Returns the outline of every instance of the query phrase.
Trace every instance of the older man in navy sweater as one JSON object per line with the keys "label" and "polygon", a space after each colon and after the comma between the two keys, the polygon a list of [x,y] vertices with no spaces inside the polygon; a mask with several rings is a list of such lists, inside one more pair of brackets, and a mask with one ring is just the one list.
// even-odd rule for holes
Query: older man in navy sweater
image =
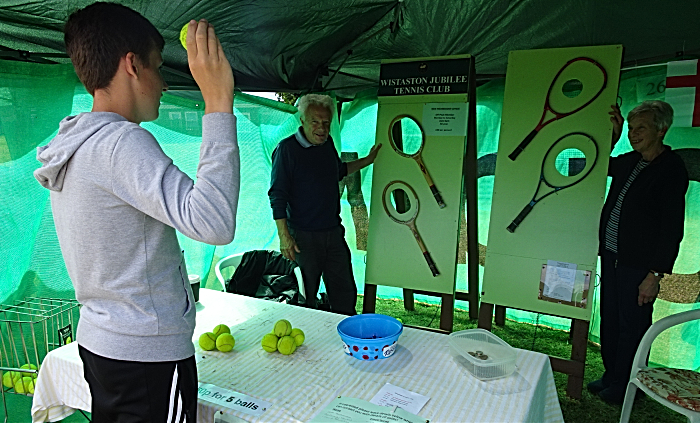
{"label": "older man in navy sweater", "polygon": [[315,307],[321,276],[323,276],[332,312],[351,315],[355,314],[357,291],[352,270],[350,251],[346,242],[340,216],[340,194],[338,182],[348,175],[373,163],[381,146],[374,146],[366,157],[352,162],[342,163],[329,135],[333,106],[332,100],[329,96],[310,94],[301,98],[298,106],[302,125],[295,134],[281,141],[272,153],[271,187],[268,193],[280,241],[280,250],[285,257],[298,263],[302,271],[308,305]]}

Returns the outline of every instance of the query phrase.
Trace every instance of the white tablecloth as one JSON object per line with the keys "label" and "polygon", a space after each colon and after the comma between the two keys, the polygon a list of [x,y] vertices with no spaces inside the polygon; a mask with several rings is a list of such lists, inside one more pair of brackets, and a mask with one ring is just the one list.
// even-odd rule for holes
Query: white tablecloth
{"label": "white tablecloth", "polygon": [[[194,340],[220,323],[229,324],[236,341],[234,350],[228,353],[202,351],[196,343],[199,381],[271,402],[272,406],[260,417],[225,409],[215,404],[200,399],[198,406],[198,422],[213,422],[215,413],[220,410],[250,422],[307,422],[339,395],[370,400],[386,382],[431,398],[418,414],[432,422],[563,422],[549,359],[546,355],[518,349],[517,371],[509,377],[486,382],[474,378],[450,357],[447,335],[405,327],[394,355],[390,358],[366,362],[345,355],[335,327],[345,316],[209,290],[201,289]],[[48,354],[40,370],[32,407],[33,422],[56,421],[70,414],[75,409],[90,410],[90,397],[75,343],[55,350]],[[262,336],[271,331],[275,322],[283,318],[305,331],[306,343],[290,356],[264,352],[259,344]]]}

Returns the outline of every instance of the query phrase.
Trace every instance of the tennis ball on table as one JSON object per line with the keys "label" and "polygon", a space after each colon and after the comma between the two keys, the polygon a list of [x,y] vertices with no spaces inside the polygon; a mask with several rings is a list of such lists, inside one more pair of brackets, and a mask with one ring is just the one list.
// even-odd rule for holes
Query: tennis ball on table
{"label": "tennis ball on table", "polygon": [[294,339],[290,336],[284,336],[279,339],[278,343],[277,348],[279,352],[285,355],[289,355],[293,353],[296,349],[296,344]]}
{"label": "tennis ball on table", "polygon": [[180,32],[180,41],[185,50],[187,50],[186,41],[188,31],[188,27],[189,23],[188,21],[182,28]]}
{"label": "tennis ball on table", "polygon": [[34,378],[27,376],[25,376],[15,382],[14,388],[15,392],[20,393],[27,393],[34,394]]}
{"label": "tennis ball on table", "polygon": [[4,387],[10,388],[14,388],[15,383],[22,377],[19,372],[13,371],[8,371],[10,372],[5,372],[2,378],[2,382]]}
{"label": "tennis ball on table", "polygon": [[274,334],[279,337],[282,337],[290,335],[292,330],[292,326],[290,322],[287,320],[283,319],[278,321],[277,321],[274,326]]}
{"label": "tennis ball on table", "polygon": [[217,347],[216,346],[216,336],[211,332],[204,332],[199,338],[199,344],[201,348],[208,351],[212,350]]}
{"label": "tennis ball on table", "polygon": [[265,351],[270,353],[275,351],[277,350],[277,346],[279,339],[274,333],[270,333],[263,336],[261,343],[262,347]]}
{"label": "tennis ball on table", "polygon": [[216,326],[212,332],[217,338],[221,335],[225,333],[231,334],[230,328],[226,325],[224,324],[220,324]]}
{"label": "tennis ball on table", "polygon": [[216,338],[216,347],[219,351],[224,352],[228,352],[233,349],[235,344],[235,340],[233,336],[229,333],[223,333]]}
{"label": "tennis ball on table", "polygon": [[296,347],[300,346],[304,343],[305,339],[305,335],[303,331],[299,328],[295,328],[291,331],[290,335],[295,341]]}

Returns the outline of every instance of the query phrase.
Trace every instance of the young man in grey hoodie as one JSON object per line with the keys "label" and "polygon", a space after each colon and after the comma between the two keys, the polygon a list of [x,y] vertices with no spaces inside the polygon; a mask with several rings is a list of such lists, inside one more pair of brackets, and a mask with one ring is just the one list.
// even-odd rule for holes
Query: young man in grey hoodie
{"label": "young man in grey hoodie", "polygon": [[240,167],[233,111],[233,73],[212,26],[205,20],[189,22],[186,49],[191,72],[201,91],[206,104],[196,184],[173,164],[152,135],[138,124],[157,119],[160,99],[167,86],[159,72],[164,39],[147,19],[125,6],[108,3],[96,3],[71,14],[65,28],[66,47],[77,74],[94,100],[92,111],[63,119],[57,136],[46,146],[38,149],[37,158],[44,165],[34,173],[37,180],[49,190],[55,226],[65,263],[82,309],[76,335],[85,377],[91,389],[93,422],[139,421],[144,422],[196,421],[197,377],[192,339],[195,323],[195,304],[176,231],[201,242],[220,245],[229,244],[234,237]]}

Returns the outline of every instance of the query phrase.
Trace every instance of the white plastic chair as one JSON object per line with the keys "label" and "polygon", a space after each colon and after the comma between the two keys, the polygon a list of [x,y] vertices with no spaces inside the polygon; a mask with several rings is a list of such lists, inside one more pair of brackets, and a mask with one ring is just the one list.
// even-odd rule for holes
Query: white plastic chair
{"label": "white plastic chair", "polygon": [[[217,278],[220,282],[225,291],[226,281],[221,272],[222,269],[228,267],[237,267],[241,262],[244,253],[240,253],[238,254],[231,255],[219,260],[215,266],[215,273]],[[303,280],[301,270],[298,266],[294,269],[294,273],[297,280],[300,294],[305,298],[306,298]]]}
{"label": "white plastic chair", "polygon": [[[700,309],[694,309],[669,316],[661,319],[653,324],[644,335],[636,352],[630,377],[627,387],[620,419],[620,423],[627,423],[629,420],[637,388],[640,389],[656,401],[669,408],[688,417],[690,422],[700,422],[700,411],[695,411],[672,402],[652,390],[650,386],[657,388],[659,379],[655,376],[663,375],[663,372],[675,372],[673,384],[677,384],[685,378],[692,384],[696,385],[700,375],[686,370],[649,368],[646,364],[647,358],[653,341],[660,333],[669,328],[685,322],[700,319]],[[700,406],[700,397],[694,397],[695,407]],[[665,388],[670,387],[667,381]]]}

